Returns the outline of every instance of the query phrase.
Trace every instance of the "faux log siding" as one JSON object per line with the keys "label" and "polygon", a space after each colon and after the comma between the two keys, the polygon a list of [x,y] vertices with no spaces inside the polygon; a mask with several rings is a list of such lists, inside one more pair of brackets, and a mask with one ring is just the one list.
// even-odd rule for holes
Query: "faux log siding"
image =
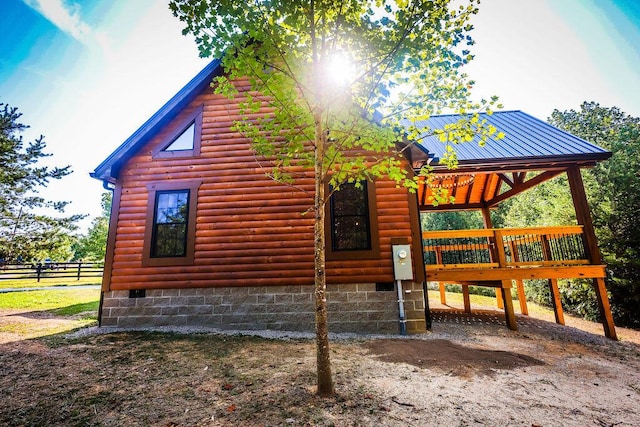
{"label": "faux log siding", "polygon": [[[230,129],[234,120],[239,118],[238,103],[216,95],[203,93],[189,107],[184,114],[204,103],[202,132],[201,155],[195,158],[152,158],[153,149],[173,131],[170,125],[124,165],[120,179],[122,187],[110,286],[111,290],[195,287],[286,285],[307,285],[313,283],[313,213],[302,214],[312,205],[313,177],[309,171],[295,170],[307,194],[276,183],[265,177],[265,170],[257,162],[248,140]],[[142,251],[148,199],[147,184],[168,181],[202,180],[198,195],[194,266],[142,267]],[[407,192],[390,182],[376,182],[376,192],[381,253],[378,260],[331,261],[327,263],[329,284],[375,282],[388,282],[393,280],[390,243],[392,238],[411,238]]]}

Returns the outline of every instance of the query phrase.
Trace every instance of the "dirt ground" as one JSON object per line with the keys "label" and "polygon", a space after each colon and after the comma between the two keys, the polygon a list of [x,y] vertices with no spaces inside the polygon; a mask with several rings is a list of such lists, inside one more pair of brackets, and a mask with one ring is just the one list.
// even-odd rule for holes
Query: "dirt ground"
{"label": "dirt ground", "polygon": [[337,393],[336,398],[324,399],[314,396],[315,350],[313,339],[294,337],[271,339],[250,336],[203,333],[129,332],[60,335],[28,340],[0,335],[0,425],[15,426],[124,426],[279,426],[326,425],[347,426],[640,426],[640,332],[618,328],[621,340],[616,342],[603,338],[600,326],[585,322],[580,330],[518,315],[519,331],[506,330],[500,313],[490,312],[470,316],[460,312],[435,312],[432,333],[409,337],[333,337],[332,342],[332,364]]}

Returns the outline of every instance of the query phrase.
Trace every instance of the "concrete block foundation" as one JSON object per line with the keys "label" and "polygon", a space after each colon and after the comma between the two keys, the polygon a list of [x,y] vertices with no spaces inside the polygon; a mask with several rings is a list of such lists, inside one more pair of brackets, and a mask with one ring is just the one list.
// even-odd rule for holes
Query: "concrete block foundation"
{"label": "concrete block foundation", "polygon": [[[275,286],[199,288],[179,289],[146,289],[143,296],[130,294],[129,290],[104,291],[101,309],[101,327],[183,326],[189,325],[231,330],[277,330],[314,332],[314,313],[313,286],[305,286]],[[327,299],[329,314],[329,331],[334,332],[376,333],[395,334],[399,332],[399,312],[395,287],[377,291],[374,283],[343,285],[327,285]],[[421,283],[403,283],[407,331],[411,333],[425,332],[424,294]]]}

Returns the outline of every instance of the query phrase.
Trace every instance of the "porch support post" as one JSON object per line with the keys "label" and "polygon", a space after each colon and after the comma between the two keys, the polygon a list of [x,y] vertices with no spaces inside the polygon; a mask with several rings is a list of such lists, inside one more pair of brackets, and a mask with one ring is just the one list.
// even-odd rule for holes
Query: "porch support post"
{"label": "porch support post", "polygon": [[440,301],[442,305],[446,305],[446,292],[445,283],[443,282],[439,282],[439,289]]}
{"label": "porch support post", "polygon": [[[598,265],[602,265],[602,258],[598,247],[594,229],[579,167],[577,166],[572,166],[567,169],[568,179],[578,224],[583,226],[586,252],[591,264]],[[605,336],[612,339],[617,339],[615,328],[604,280],[600,279],[592,279],[598,302],[601,320],[603,325]]]}
{"label": "porch support post", "polygon": [[[490,212],[490,208],[485,204],[482,205],[481,211],[483,219],[483,222],[485,229],[492,229],[493,227]],[[494,238],[489,237],[487,240],[489,247],[490,262],[496,262],[497,256],[496,251],[496,247],[497,243]],[[501,288],[495,287],[496,302],[497,306],[500,310],[504,308],[503,301],[503,296]]]}
{"label": "porch support post", "polygon": [[[446,305],[446,294],[445,283],[443,282],[439,282],[439,289],[440,301],[442,305]],[[442,251],[441,247],[436,247],[435,253],[436,259],[436,264],[441,265],[443,264]]]}
{"label": "porch support post", "polygon": [[[552,304],[554,311],[556,323],[564,325],[564,318],[559,289],[557,279],[551,278],[553,279],[548,279],[548,283],[552,299]],[[546,234],[541,236],[541,244],[542,244],[544,260],[548,261],[552,260],[552,256],[551,247],[547,236]]]}
{"label": "porch support post", "polygon": [[503,293],[501,288],[495,288],[496,300],[497,307],[500,309],[504,309],[503,298]]}
{"label": "porch support post", "polygon": [[[520,304],[521,314],[528,315],[528,310],[525,292],[524,289],[524,283],[522,279],[515,279],[516,284],[519,303]],[[514,241],[510,241],[510,247],[513,261],[517,262],[520,260],[519,257],[518,248]]]}
{"label": "porch support post", "polygon": [[519,279],[516,280],[516,281],[518,297],[520,306],[521,314],[526,315],[528,315],[528,309],[525,292],[523,280]]}
{"label": "porch support post", "polygon": [[[506,323],[509,329],[516,331],[517,329],[517,324],[513,306],[512,295],[511,296],[512,281],[511,279],[501,280],[500,284],[502,299],[505,315]],[[496,250],[499,266],[502,268],[506,267],[506,256],[503,244],[503,235],[501,230],[495,229],[493,233],[496,244]]]}
{"label": "porch support post", "polygon": [[466,313],[471,313],[470,297],[469,292],[469,288],[468,284],[462,284],[463,301],[465,314]]}
{"label": "porch support post", "polygon": [[504,308],[506,324],[508,328],[512,330],[517,331],[517,324],[512,301],[511,288],[512,284],[511,280],[502,280],[502,293]]}
{"label": "porch support post", "polygon": [[551,293],[552,299],[552,303],[554,311],[556,323],[558,324],[565,325],[564,317],[563,312],[557,279],[549,279],[548,282]]}

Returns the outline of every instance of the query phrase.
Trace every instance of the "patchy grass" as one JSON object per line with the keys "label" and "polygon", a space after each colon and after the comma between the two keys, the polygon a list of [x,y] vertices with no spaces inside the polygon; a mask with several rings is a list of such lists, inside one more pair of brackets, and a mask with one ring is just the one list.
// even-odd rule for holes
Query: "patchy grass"
{"label": "patchy grass", "polygon": [[[592,350],[581,335],[572,336],[569,329],[540,324],[522,333],[503,334],[497,325],[473,326],[439,325],[454,343],[442,339],[394,340],[356,340],[333,342],[331,353],[337,396],[329,399],[317,398],[315,392],[315,346],[312,340],[270,340],[251,336],[138,332],[118,333],[71,338],[60,336],[0,345],[0,425],[95,426],[109,425],[118,426],[395,426],[418,425],[547,425],[549,420],[558,421],[548,425],[638,425],[637,406],[640,396],[635,390],[640,381],[638,353],[630,352],[631,346],[605,341],[600,350]],[[593,375],[597,365],[604,381]]]}
{"label": "patchy grass", "polygon": [[[445,321],[434,326],[434,332],[415,340],[369,340],[363,338],[331,343],[332,366],[338,395],[330,399],[317,398],[315,392],[315,343],[311,340],[275,340],[235,335],[134,332],[69,337],[60,333],[94,323],[99,295],[98,289],[61,289],[0,294],[0,321],[0,426],[44,425],[49,426],[283,426],[307,426],[506,425],[547,425],[549,420],[558,421],[549,425],[640,425],[637,408],[640,403],[640,333],[633,342],[615,342],[575,329],[533,319],[524,320],[517,333],[490,321],[469,325]],[[494,306],[495,298],[472,296],[472,304]],[[462,305],[461,295],[447,293],[452,303],[459,297]],[[437,291],[430,298],[439,302]]]}
{"label": "patchy grass", "polygon": [[[10,426],[29,425],[140,425],[183,426],[192,425],[278,425],[282,423],[298,425],[351,425],[334,422],[334,412],[337,417],[360,410],[362,414],[383,413],[370,396],[366,397],[363,389],[347,390],[334,399],[320,399],[314,395],[314,345],[308,341],[287,342],[240,336],[182,335],[167,333],[132,332],[96,336],[70,341],[58,340],[52,348],[50,340],[34,343],[32,349],[11,357],[24,357],[26,366],[12,363],[9,357],[0,354],[5,376],[0,382],[6,393],[0,408],[0,420]],[[8,385],[7,378],[25,375],[24,382],[18,387]],[[32,390],[39,390],[35,400]]]}
{"label": "patchy grass", "polygon": [[3,335],[1,342],[40,337],[69,331],[79,328],[94,325],[97,320],[100,293],[99,289],[67,289],[46,290],[0,293],[0,331]]}

